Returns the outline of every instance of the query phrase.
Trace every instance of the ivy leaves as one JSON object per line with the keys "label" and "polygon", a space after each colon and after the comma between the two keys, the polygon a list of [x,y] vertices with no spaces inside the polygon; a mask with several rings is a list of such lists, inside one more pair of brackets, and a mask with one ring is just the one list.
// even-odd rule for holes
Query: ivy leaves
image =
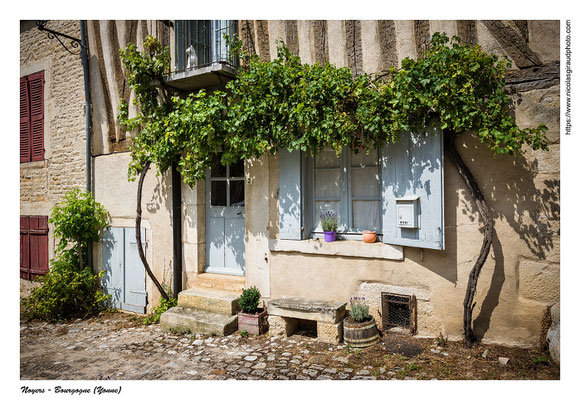
{"label": "ivy leaves", "polygon": [[221,149],[223,164],[274,153],[282,148],[305,151],[315,156],[324,147],[332,147],[339,153],[345,146],[357,151],[397,141],[401,135],[410,132],[422,132],[427,124],[434,124],[444,130],[457,133],[472,131],[496,154],[518,154],[525,143],[536,149],[547,149],[546,127],[519,129],[507,108],[510,99],[503,91],[508,62],[486,53],[478,46],[461,45],[456,37],[450,41],[444,34],[435,33],[432,38],[430,51],[420,60],[404,59],[400,70],[392,69],[388,82],[376,82],[367,74],[354,77],[349,68],[338,68],[332,65],[306,65],[280,41],[277,47],[277,58],[271,61],[261,61],[258,56],[242,52],[239,39],[230,42],[244,61],[235,79],[227,83],[224,90],[208,93],[203,90],[184,97],[169,94],[150,85],[151,80],[160,78],[169,66],[169,52],[149,36],[141,53],[131,44],[121,55],[139,110],[136,116],[129,118],[128,105],[121,103],[119,118],[125,129],[139,131],[133,142],[129,173],[132,180],[147,160],[155,163],[159,172],[164,172],[175,160],[186,183],[192,185],[204,178],[214,153]]}

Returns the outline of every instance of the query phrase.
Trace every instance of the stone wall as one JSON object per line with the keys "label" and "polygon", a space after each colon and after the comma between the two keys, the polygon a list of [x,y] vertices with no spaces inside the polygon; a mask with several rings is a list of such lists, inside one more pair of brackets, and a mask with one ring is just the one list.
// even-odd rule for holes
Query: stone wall
{"label": "stone wall", "polygon": [[[20,75],[25,76],[44,69],[45,83],[44,146],[45,150],[44,161],[20,163],[20,215],[50,215],[51,208],[60,201],[68,190],[76,187],[85,188],[85,177],[85,111],[83,72],[80,55],[71,55],[55,40],[50,40],[45,32],[40,32],[32,21],[20,21]],[[47,27],[74,37],[80,38],[80,30],[79,21],[60,21],[54,20],[48,22]],[[49,224],[49,259],[54,255],[54,240],[52,236],[53,227]],[[24,294],[31,283],[21,279],[21,288]]]}

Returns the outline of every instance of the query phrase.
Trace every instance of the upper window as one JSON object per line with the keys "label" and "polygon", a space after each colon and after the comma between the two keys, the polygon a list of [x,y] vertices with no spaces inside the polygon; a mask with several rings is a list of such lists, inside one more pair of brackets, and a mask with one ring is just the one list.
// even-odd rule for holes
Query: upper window
{"label": "upper window", "polygon": [[210,65],[216,63],[222,63],[229,64],[235,67],[238,63],[237,59],[231,57],[229,53],[230,48],[224,35],[232,39],[237,32],[237,22],[233,20],[192,20],[190,21],[175,21],[175,50],[176,70],[180,70],[198,68]]}
{"label": "upper window", "polygon": [[44,159],[44,71],[26,76],[20,78],[20,162],[23,163],[33,161],[39,161]]}
{"label": "upper window", "polygon": [[339,222],[338,230],[343,236],[351,234],[355,237],[365,230],[373,230],[381,233],[381,182],[378,150],[374,149],[370,150],[368,154],[363,150],[356,154],[351,150],[346,149],[337,158],[336,151],[329,149],[321,152],[311,163],[312,170],[310,174],[312,191],[313,235],[323,234],[320,219],[321,211],[332,210],[336,212]]}

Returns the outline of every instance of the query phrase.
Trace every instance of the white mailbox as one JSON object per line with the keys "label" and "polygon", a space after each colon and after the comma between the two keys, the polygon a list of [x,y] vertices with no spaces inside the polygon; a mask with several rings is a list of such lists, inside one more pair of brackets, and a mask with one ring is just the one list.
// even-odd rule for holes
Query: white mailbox
{"label": "white mailbox", "polygon": [[401,197],[396,199],[397,219],[397,223],[398,227],[405,228],[418,228],[418,206],[419,196],[413,195],[411,196],[407,196]]}

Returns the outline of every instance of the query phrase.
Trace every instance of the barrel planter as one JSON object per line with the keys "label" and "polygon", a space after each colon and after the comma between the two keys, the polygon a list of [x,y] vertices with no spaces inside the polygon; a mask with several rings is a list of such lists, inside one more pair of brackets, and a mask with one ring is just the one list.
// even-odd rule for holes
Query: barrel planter
{"label": "barrel planter", "polygon": [[379,342],[379,333],[374,317],[370,316],[370,321],[358,322],[349,317],[344,320],[344,343],[354,348],[362,348],[371,346]]}

